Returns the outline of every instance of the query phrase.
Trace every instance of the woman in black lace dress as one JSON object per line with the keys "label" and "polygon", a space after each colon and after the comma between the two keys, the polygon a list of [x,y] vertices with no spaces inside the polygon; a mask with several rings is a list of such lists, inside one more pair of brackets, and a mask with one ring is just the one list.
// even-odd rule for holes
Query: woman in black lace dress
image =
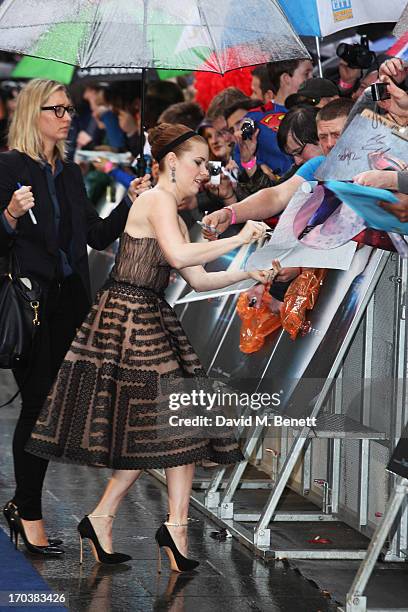
{"label": "woman in black lace dress", "polygon": [[[264,283],[270,280],[272,273],[265,271],[249,273],[245,271],[206,273],[202,265],[246,243],[259,239],[264,233],[263,224],[249,221],[237,236],[207,243],[190,244],[184,223],[176,212],[183,199],[196,194],[202,181],[207,179],[208,146],[203,138],[182,125],[162,124],[150,132],[149,139],[154,157],[160,164],[160,177],[156,187],[140,196],[130,212],[109,286],[100,292],[96,302],[72,344],[37,423],[27,449],[34,454],[53,459],[115,469],[99,504],[79,525],[80,535],[93,540],[98,560],[110,563],[125,561],[128,556],[112,553],[112,521],[121,500],[144,468],[166,468],[169,509],[169,521],[159,529],[155,539],[170,552],[172,568],[181,571],[197,563],[185,558],[187,547],[186,522],[195,463],[203,459],[229,464],[242,460],[241,452],[230,432],[220,430],[214,438],[169,426],[169,418],[175,413],[169,408],[168,389],[181,392],[184,382],[199,388],[205,374],[174,313],[163,297],[171,268],[176,268],[193,288],[201,291],[218,288],[251,277]],[[177,411],[179,417],[189,413],[191,406]]]}

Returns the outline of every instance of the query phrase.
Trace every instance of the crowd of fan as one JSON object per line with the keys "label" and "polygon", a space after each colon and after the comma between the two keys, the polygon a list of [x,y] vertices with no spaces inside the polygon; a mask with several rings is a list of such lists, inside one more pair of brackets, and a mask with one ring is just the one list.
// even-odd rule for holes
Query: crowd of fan
{"label": "crowd of fan", "polygon": [[[140,157],[143,140],[143,154],[153,185],[157,175],[157,166],[151,155],[146,130],[160,123],[181,123],[200,133],[208,142],[211,162],[220,162],[222,169],[217,179],[208,181],[196,197],[183,203],[181,214],[191,229],[197,220],[215,220],[225,229],[228,217],[225,207],[235,205],[238,223],[249,218],[265,220],[273,226],[301,182],[314,179],[314,173],[323,158],[335,145],[353,108],[372,105],[369,86],[380,78],[390,81],[389,90],[392,98],[378,103],[377,110],[399,125],[408,124],[405,84],[406,72],[401,60],[379,57],[369,68],[362,70],[341,59],[329,78],[314,77],[312,61],[303,59],[278,62],[255,67],[252,73],[252,96],[247,96],[240,89],[229,87],[219,92],[212,100],[205,112],[194,100],[194,94],[184,78],[150,82],[146,91],[144,121],[144,139],[141,135],[141,94],[139,81],[124,81],[73,86],[71,94],[77,112],[73,119],[68,140],[69,158],[74,159],[79,150],[98,151],[97,159],[81,163],[89,197],[96,204],[104,196],[107,186],[119,183],[128,188],[137,171],[137,164],[118,165],[104,157],[104,152],[130,152],[133,161]],[[18,85],[0,89],[0,148],[6,149],[7,124],[13,112],[13,105]],[[389,173],[386,180],[378,173],[357,178],[359,183],[377,186],[391,186],[396,191],[407,192],[405,173]],[[298,268],[283,268],[275,285],[274,296],[281,301],[287,285],[299,272]],[[395,247],[379,232],[374,245],[391,250]],[[400,220],[406,220],[406,203],[402,200],[396,210]],[[245,210],[237,204],[245,199]]]}

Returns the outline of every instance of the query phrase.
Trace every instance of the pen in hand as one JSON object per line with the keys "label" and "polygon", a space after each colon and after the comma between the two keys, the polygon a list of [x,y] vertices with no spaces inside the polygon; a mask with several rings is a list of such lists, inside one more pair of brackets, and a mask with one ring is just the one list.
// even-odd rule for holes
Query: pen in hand
{"label": "pen in hand", "polygon": [[[37,223],[37,221],[33,212],[31,208],[28,211],[29,214],[33,224],[36,225]],[[23,186],[19,181],[17,184],[18,189],[22,188]]]}
{"label": "pen in hand", "polygon": [[198,224],[205,229],[211,232],[217,234],[215,235],[220,235],[221,232],[220,232],[215,228],[204,223],[200,221],[196,221],[197,225]]}
{"label": "pen in hand", "polygon": [[[216,234],[216,235],[220,235],[221,233],[220,231],[213,227],[206,224],[201,221],[196,221],[197,225],[198,224],[206,230]],[[273,233],[274,229],[269,227],[265,229],[266,234],[269,236]]]}

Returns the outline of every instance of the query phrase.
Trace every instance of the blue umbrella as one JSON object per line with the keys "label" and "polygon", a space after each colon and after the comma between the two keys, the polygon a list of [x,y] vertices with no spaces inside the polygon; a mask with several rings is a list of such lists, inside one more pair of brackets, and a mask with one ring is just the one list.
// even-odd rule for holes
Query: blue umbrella
{"label": "blue umbrella", "polygon": [[354,27],[368,23],[390,22],[398,20],[406,5],[406,0],[388,0],[384,2],[377,0],[301,0],[278,0],[282,9],[298,34],[302,36],[315,36],[319,65],[320,76],[322,76],[320,57],[319,39],[347,28]]}
{"label": "blue umbrella", "polygon": [[406,5],[406,0],[388,0],[384,2],[377,0],[301,0],[279,0],[282,9],[298,34],[304,36],[324,37],[347,28],[354,27],[368,23],[394,22],[398,20]]}

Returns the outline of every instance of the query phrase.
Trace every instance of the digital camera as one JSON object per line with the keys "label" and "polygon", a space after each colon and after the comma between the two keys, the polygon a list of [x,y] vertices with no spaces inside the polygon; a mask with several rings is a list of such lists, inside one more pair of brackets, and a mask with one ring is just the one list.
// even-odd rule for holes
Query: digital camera
{"label": "digital camera", "polygon": [[253,136],[256,130],[256,126],[254,120],[248,117],[243,120],[243,121],[241,125],[241,130],[242,140],[250,140]]}
{"label": "digital camera", "polygon": [[371,93],[373,101],[379,101],[384,100],[392,98],[387,89],[387,84],[383,82],[376,82],[371,85]]}
{"label": "digital camera", "polygon": [[221,175],[222,169],[222,165],[220,161],[209,161],[207,166],[210,177],[210,183],[214,185],[220,185]]}

